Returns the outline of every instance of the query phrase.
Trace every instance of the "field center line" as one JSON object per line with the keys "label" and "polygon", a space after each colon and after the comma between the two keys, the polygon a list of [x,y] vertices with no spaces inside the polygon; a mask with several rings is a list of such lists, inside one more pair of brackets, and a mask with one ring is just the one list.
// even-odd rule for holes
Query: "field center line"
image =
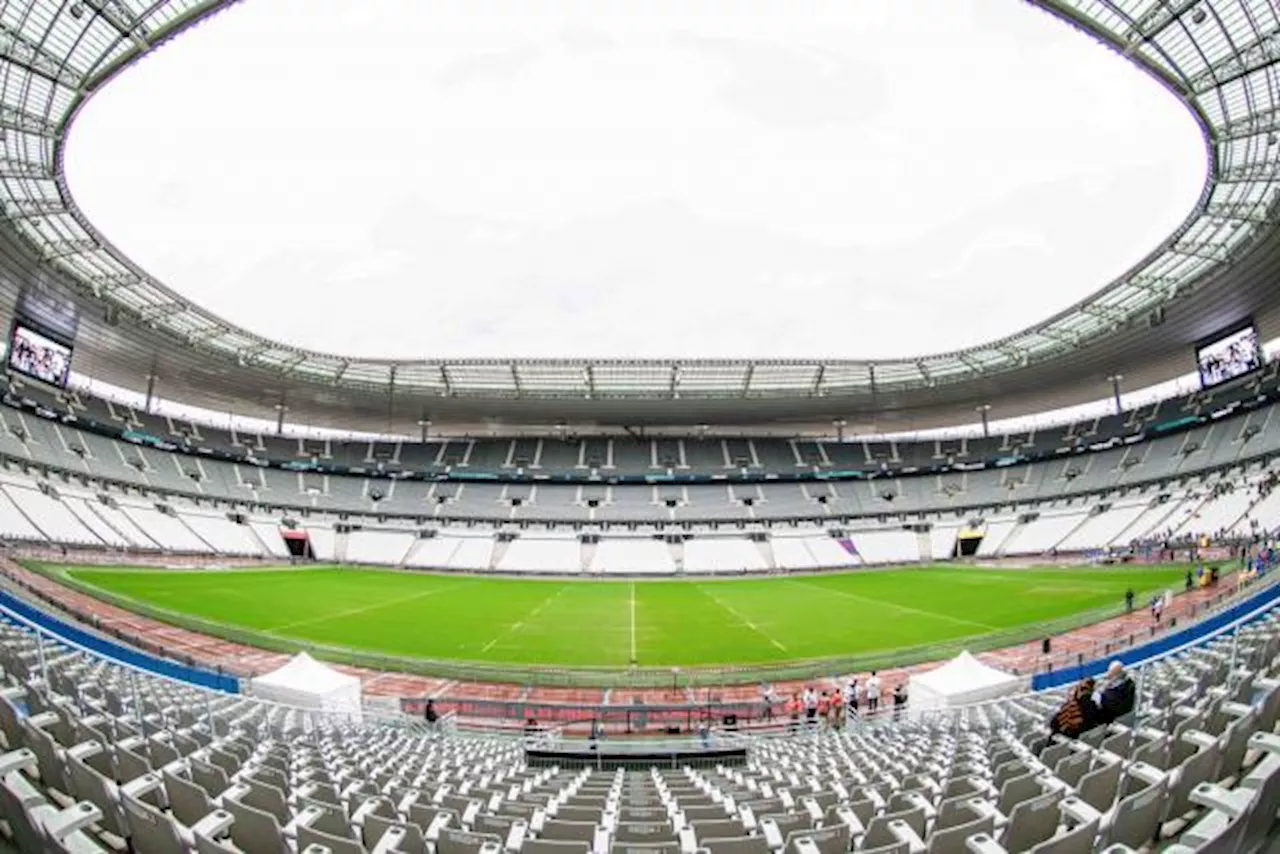
{"label": "field center line", "polygon": [[364,613],[385,607],[402,604],[424,598],[451,589],[461,586],[466,582],[458,582],[407,596],[400,596],[394,599],[305,619],[283,624],[260,630],[269,634],[305,625]]}
{"label": "field center line", "polygon": [[695,585],[702,593],[744,625],[761,636],[780,651],[787,652],[787,647],[765,632],[756,624],[744,616],[737,610],[701,585]]}
{"label": "field center line", "polygon": [[521,619],[513,623],[488,642],[480,651],[487,654],[497,643],[508,635],[516,631],[539,614],[548,605],[562,594],[570,585],[565,583],[557,591],[546,598],[533,608]]}
{"label": "field center line", "polygon": [[786,582],[807,587],[815,590],[838,595],[867,604],[896,609],[901,611],[995,632],[999,627],[966,619],[915,608],[883,600],[850,593],[846,591],[814,584],[794,579],[787,579]]}
{"label": "field center line", "polygon": [[631,583],[630,598],[630,661],[634,664],[637,660],[637,638],[636,615],[636,583],[633,579]]}

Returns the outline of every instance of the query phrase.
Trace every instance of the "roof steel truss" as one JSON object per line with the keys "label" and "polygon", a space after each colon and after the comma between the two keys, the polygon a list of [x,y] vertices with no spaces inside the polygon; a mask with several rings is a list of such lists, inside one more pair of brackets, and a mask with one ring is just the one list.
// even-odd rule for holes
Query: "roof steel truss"
{"label": "roof steel truss", "polygon": [[1106,336],[1133,319],[1193,290],[1276,225],[1276,204],[1280,186],[1280,21],[1273,4],[1247,0],[1039,0],[1035,2],[1140,64],[1185,101],[1205,129],[1209,177],[1198,205],[1170,238],[1120,279],[1066,311],[1018,334],[963,351],[902,360],[645,361],[641,360],[430,360],[394,363],[304,350],[258,337],[211,314],[149,276],[96,231],[74,204],[62,173],[62,147],[67,128],[84,100],[122,68],[191,24],[227,6],[231,0],[0,0],[0,151],[0,212],[46,261],[68,273],[88,295],[169,336],[176,347],[191,347],[228,362],[274,370],[293,381],[424,395],[495,397],[652,398],[846,395],[925,387],[986,377],[1047,360]]}

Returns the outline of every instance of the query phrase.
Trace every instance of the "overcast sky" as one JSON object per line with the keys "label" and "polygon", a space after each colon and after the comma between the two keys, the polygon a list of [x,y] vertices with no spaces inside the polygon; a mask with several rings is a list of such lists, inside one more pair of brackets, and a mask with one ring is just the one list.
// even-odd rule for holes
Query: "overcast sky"
{"label": "overcast sky", "polygon": [[288,343],[357,356],[900,357],[971,345],[1022,329],[1110,282],[1167,236],[1192,208],[1204,180],[1204,150],[1196,125],[1174,98],[1124,61],[1036,8],[1015,0],[582,0],[248,0],[193,30],[111,83],[83,112],[71,135],[66,164],[72,193],[101,231],[159,279],[231,321]]}

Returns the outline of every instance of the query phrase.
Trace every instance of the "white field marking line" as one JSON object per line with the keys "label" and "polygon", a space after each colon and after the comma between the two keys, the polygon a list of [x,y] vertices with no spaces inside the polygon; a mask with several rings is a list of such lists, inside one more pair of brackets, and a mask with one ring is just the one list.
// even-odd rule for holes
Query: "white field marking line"
{"label": "white field marking line", "polygon": [[392,600],[380,602],[292,622],[260,630],[269,634],[310,624],[364,613],[390,606],[403,604],[430,596],[463,585],[462,581],[407,596],[398,597]]}
{"label": "white field marking line", "polygon": [[518,630],[526,623],[532,620],[554,600],[560,596],[570,585],[564,584],[557,591],[546,598],[539,604],[532,609],[520,620],[512,624],[505,630],[492,639],[482,648],[481,653],[488,653],[497,643],[508,635]]}
{"label": "white field marking line", "polygon": [[853,594],[843,590],[816,585],[795,579],[787,579],[791,583],[801,585],[825,592],[834,594],[865,603],[884,607],[897,609],[901,611],[992,631],[997,631],[998,627],[983,623],[920,609],[870,597]]}
{"label": "white field marking line", "polygon": [[630,662],[637,662],[637,643],[636,606],[636,584],[634,580],[631,582],[630,599]]}
{"label": "white field marking line", "polygon": [[765,632],[756,624],[747,618],[737,610],[709,591],[703,585],[698,585],[698,589],[710,599],[737,619],[744,625],[764,638],[780,651],[787,652],[787,647]]}

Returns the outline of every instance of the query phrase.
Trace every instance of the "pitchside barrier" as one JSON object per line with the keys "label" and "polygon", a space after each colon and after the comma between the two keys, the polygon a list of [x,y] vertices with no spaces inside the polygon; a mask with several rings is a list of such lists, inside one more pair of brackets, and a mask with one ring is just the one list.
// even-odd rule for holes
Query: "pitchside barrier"
{"label": "pitchside barrier", "polygon": [[1033,677],[1031,685],[1034,692],[1076,683],[1086,677],[1097,677],[1105,672],[1111,661],[1119,661],[1128,667],[1149,663],[1177,653],[1234,630],[1266,614],[1280,604],[1280,584],[1273,579],[1264,579],[1271,582],[1247,597],[1200,621],[1179,630],[1171,631],[1149,642],[1074,666],[1038,674]]}
{"label": "pitchside barrier", "polygon": [[0,590],[0,609],[21,618],[18,622],[35,627],[96,655],[139,670],[202,687],[233,694],[240,693],[239,680],[234,676],[200,667],[186,665],[133,649],[71,624],[32,605],[4,590]]}

